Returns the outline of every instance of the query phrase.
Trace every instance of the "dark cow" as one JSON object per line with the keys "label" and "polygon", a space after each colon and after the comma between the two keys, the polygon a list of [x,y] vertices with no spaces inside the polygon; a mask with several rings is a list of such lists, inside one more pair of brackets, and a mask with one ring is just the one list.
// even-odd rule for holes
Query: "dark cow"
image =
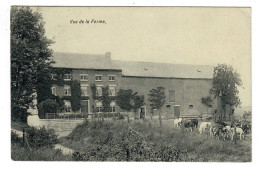
{"label": "dark cow", "polygon": [[198,120],[196,119],[189,119],[187,120],[182,120],[179,124],[180,127],[186,128],[190,128],[191,132],[192,132],[194,128],[197,128],[198,124]]}
{"label": "dark cow", "polygon": [[242,130],[243,130],[245,134],[248,134],[251,129],[251,126],[248,124],[243,124],[240,126]]}
{"label": "dark cow", "polygon": [[227,128],[225,126],[218,124],[215,125],[213,125],[210,129],[210,136],[213,138],[214,137],[218,139],[220,139],[220,137],[222,137],[224,141],[225,140],[228,138],[228,133],[229,133]]}

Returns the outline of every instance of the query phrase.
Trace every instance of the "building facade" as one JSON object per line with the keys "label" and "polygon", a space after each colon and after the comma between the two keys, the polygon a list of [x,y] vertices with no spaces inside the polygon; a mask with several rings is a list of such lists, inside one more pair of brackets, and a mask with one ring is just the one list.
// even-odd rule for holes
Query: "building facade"
{"label": "building facade", "polygon": [[201,102],[201,98],[209,96],[209,90],[211,87],[213,72],[213,67],[209,66],[184,65],[142,62],[125,61],[111,60],[111,52],[104,55],[74,54],[65,53],[55,53],[53,59],[55,63],[53,66],[56,71],[52,73],[53,84],[51,93],[64,99],[65,107],[65,112],[72,113],[70,100],[71,92],[71,81],[76,80],[80,83],[81,92],[80,113],[87,114],[95,112],[102,112],[102,100],[93,97],[93,93],[91,86],[95,85],[96,96],[102,97],[102,88],[108,86],[109,95],[112,99],[110,105],[110,112],[113,113],[123,112],[116,104],[115,97],[119,89],[131,89],[139,94],[144,96],[144,101],[145,105],[140,108],[137,112],[133,114],[133,117],[138,118],[148,117],[152,114],[155,115],[159,112],[151,109],[148,97],[150,90],[160,86],[165,88],[166,101],[161,110],[163,115],[168,118],[183,117],[187,116],[196,117],[211,113],[217,108],[215,99],[212,103],[213,104],[208,107]]}

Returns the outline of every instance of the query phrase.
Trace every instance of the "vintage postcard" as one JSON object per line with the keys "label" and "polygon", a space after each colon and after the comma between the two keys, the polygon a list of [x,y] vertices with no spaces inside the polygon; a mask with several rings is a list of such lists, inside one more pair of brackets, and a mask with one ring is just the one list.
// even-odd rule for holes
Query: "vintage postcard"
{"label": "vintage postcard", "polygon": [[251,86],[251,8],[247,7],[103,7],[76,7],[12,6],[10,12],[11,74],[11,158],[15,161],[65,161],[136,162],[252,162],[252,129],[251,119],[252,113]]}

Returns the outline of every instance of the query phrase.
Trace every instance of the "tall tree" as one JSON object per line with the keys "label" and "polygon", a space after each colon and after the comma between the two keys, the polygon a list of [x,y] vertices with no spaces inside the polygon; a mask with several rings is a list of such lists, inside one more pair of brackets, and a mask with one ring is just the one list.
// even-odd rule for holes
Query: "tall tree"
{"label": "tall tree", "polygon": [[[123,110],[129,112],[133,109],[136,112],[137,109],[144,105],[144,96],[139,96],[137,92],[134,92],[130,89],[125,90],[121,89],[120,89],[117,94],[116,101],[117,105]],[[129,114],[128,116],[128,122],[129,120]]]}
{"label": "tall tree", "polygon": [[242,85],[242,81],[239,74],[234,70],[232,66],[228,66],[224,64],[218,64],[214,69],[213,79],[212,84],[212,88],[210,89],[210,93],[214,95],[215,98],[220,97],[221,102],[221,106],[225,114],[225,106],[228,105],[232,107],[233,106],[238,107],[241,103],[241,102],[238,95],[239,93],[238,87]]}
{"label": "tall tree", "polygon": [[165,88],[163,87],[157,87],[156,89],[152,89],[148,95],[149,96],[148,100],[150,101],[150,105],[152,109],[158,109],[159,111],[159,115],[160,125],[161,127],[161,109],[164,104],[166,100],[164,99],[166,98],[165,93]]}
{"label": "tall tree", "polygon": [[53,42],[45,37],[45,32],[43,19],[40,13],[36,11],[34,11],[28,7],[11,7],[11,19],[10,23],[11,37],[11,111],[13,120],[18,120],[25,121],[28,114],[27,110],[30,106],[33,107],[32,101],[35,97],[34,95],[36,91],[37,87],[41,81],[40,78],[42,71],[48,72],[51,66],[52,61],[50,58],[52,55],[52,50],[49,49],[49,47]]}

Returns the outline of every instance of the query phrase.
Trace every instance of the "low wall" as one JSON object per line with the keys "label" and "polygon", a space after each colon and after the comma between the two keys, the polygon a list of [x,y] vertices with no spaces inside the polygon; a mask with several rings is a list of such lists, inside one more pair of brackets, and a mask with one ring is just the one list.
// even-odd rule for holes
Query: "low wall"
{"label": "low wall", "polygon": [[37,114],[32,116],[28,116],[27,122],[29,126],[40,127],[44,126],[48,129],[54,129],[56,132],[71,131],[78,125],[83,123],[86,120],[84,119],[39,119]]}

